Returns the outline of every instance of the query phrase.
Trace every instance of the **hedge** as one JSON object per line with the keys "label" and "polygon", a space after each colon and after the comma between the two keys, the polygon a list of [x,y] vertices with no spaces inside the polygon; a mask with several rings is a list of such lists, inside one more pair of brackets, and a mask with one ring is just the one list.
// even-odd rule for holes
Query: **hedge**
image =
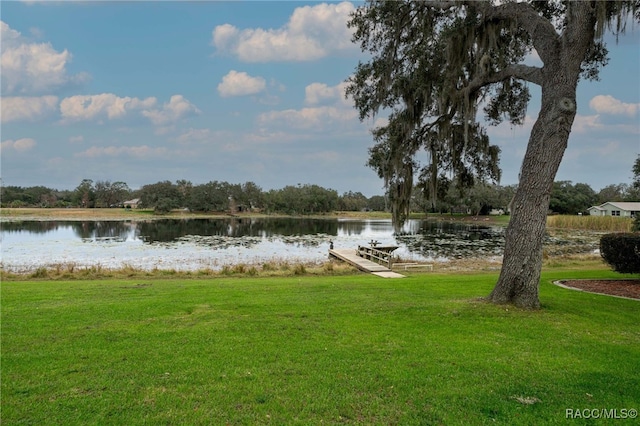
{"label": "hedge", "polygon": [[600,240],[600,253],[604,260],[611,266],[614,271],[621,273],[640,273],[640,233],[613,233],[603,235]]}

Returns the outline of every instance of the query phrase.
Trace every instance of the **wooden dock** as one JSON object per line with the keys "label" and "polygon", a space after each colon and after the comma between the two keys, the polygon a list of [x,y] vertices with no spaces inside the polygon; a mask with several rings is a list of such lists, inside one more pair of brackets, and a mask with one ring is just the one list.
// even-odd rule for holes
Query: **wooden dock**
{"label": "wooden dock", "polygon": [[329,255],[351,264],[364,272],[368,272],[384,278],[401,278],[405,276],[392,271],[392,270],[387,267],[367,259],[358,255],[356,249],[329,249]]}

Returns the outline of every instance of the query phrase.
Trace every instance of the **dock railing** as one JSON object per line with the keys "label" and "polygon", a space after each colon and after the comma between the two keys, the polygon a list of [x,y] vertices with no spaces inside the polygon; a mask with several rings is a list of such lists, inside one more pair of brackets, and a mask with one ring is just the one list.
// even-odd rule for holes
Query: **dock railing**
{"label": "dock railing", "polygon": [[359,245],[356,251],[358,255],[366,259],[370,260],[374,260],[386,266],[391,270],[392,264],[392,257],[391,253],[399,247],[395,246],[375,246],[373,243],[369,246],[363,246]]}

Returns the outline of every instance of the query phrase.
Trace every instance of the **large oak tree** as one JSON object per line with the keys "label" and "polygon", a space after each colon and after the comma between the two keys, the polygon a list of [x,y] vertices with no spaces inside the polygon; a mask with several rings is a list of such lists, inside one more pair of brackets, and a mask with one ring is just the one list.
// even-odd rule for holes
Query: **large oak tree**
{"label": "large oak tree", "polygon": [[[484,103],[484,116],[492,125],[507,120],[514,124],[523,124],[529,97],[528,84],[541,86],[541,107],[532,129],[521,169],[519,185],[512,203],[512,216],[506,232],[505,253],[500,277],[488,299],[496,303],[512,303],[519,306],[537,309],[540,305],[538,293],[546,219],[554,179],[566,148],[576,112],[576,90],[580,78],[597,79],[599,68],[607,63],[607,52],[602,39],[605,30],[623,33],[627,20],[639,19],[640,1],[482,1],[472,0],[438,1],[386,1],[372,0],[355,11],[349,23],[355,30],[354,39],[370,57],[369,62],[359,63],[346,91],[354,100],[362,119],[373,116],[382,109],[390,111],[389,124],[373,132],[377,143],[371,151],[370,161],[389,185],[396,211],[402,212],[406,195],[411,193],[416,154],[423,149],[430,155],[434,187],[437,180],[437,167],[446,167],[463,180],[498,176],[494,169],[496,152],[486,141],[483,128],[478,122],[477,107]],[[535,50],[543,66],[527,65],[525,58]],[[401,221],[403,214],[394,214]]]}

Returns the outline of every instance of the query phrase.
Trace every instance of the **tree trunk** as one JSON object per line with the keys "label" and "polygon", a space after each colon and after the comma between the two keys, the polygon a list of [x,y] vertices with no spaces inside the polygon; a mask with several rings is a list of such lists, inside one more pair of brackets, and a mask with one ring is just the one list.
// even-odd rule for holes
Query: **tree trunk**
{"label": "tree trunk", "polygon": [[575,100],[577,74],[573,78],[558,78],[557,73],[553,78],[554,82],[543,86],[542,105],[538,118],[533,127],[522,166],[519,186],[513,200],[511,218],[506,231],[504,258],[499,280],[489,297],[490,301],[501,304],[509,303],[526,308],[540,308],[538,292],[543,256],[543,244],[546,227],[546,220],[553,183],[567,145],[572,123],[576,113]]}
{"label": "tree trunk", "polygon": [[499,279],[488,299],[495,303],[511,303],[520,307],[538,309],[540,305],[538,293],[543,256],[543,244],[546,227],[546,220],[554,179],[567,146],[569,136],[576,113],[576,91],[582,64],[593,42],[595,18],[591,5],[587,2],[569,2],[567,8],[567,24],[562,35],[558,38],[541,36],[533,43],[544,62],[542,70],[542,90],[541,109],[537,120],[533,127],[522,166],[519,186],[513,200],[511,220],[506,231],[504,259]]}

